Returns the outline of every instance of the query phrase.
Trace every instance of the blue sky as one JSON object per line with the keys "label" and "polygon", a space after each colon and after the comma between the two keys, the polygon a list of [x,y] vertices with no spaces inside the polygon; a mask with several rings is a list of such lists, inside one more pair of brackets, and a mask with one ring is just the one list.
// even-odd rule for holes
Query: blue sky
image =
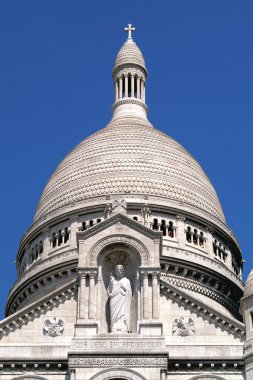
{"label": "blue sky", "polygon": [[20,238],[31,223],[38,200],[49,177],[58,164],[75,145],[95,131],[105,126],[110,119],[113,99],[112,70],[115,57],[126,36],[123,29],[130,20],[136,28],[134,38],[144,54],[148,70],[147,99],[150,120],[154,126],[173,137],[195,156],[211,180],[218,193],[228,223],[238,238],[246,261],[244,273],[244,280],[253,264],[251,248],[252,240],[252,166],[253,112],[252,107],[253,71],[253,1],[218,0],[128,1],[123,3],[118,1],[44,0],[0,1],[0,105],[1,147],[0,151],[1,167],[1,211],[0,320],[3,316],[8,291],[15,280],[15,257]]}

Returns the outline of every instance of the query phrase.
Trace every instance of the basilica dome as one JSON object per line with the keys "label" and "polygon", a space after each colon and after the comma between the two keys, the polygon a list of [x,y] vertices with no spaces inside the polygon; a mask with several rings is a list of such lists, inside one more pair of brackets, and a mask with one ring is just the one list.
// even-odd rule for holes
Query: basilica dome
{"label": "basilica dome", "polygon": [[199,212],[206,216],[211,216],[225,222],[224,215],[216,193],[207,176],[193,157],[178,143],[167,135],[152,127],[150,123],[140,118],[122,117],[112,121],[107,127],[99,131],[79,144],[60,164],[50,179],[43,193],[36,212],[35,221],[53,212],[71,208],[75,204],[86,204],[90,201],[108,196],[121,194],[128,198],[132,197],[136,199],[147,196],[154,200],[161,200],[170,206],[180,209],[187,207]]}
{"label": "basilica dome", "polygon": [[121,196],[136,203],[147,199],[151,202],[180,211],[186,211],[209,220],[213,219],[224,224],[225,219],[220,202],[212,185],[200,166],[192,156],[178,143],[170,137],[153,127],[147,118],[147,108],[145,100],[145,93],[147,73],[143,56],[140,50],[132,38],[131,33],[134,29],[130,26],[128,38],[118,52],[113,70],[113,75],[115,90],[115,101],[113,105],[113,118],[106,128],[100,130],[80,143],[61,163],[51,177],[43,192],[35,214],[34,223],[46,219],[94,204],[98,204],[116,196]]}

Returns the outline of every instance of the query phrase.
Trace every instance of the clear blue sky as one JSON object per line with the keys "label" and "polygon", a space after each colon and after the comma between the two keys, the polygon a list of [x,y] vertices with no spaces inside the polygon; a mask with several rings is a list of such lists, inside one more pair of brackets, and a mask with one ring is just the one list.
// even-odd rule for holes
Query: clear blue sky
{"label": "clear blue sky", "polygon": [[209,176],[218,193],[229,225],[238,237],[246,261],[244,279],[253,265],[252,254],[252,190],[253,88],[253,25],[252,21],[253,1],[213,0],[134,1],[28,0],[2,0],[0,4],[0,91],[1,161],[1,259],[0,318],[2,318],[8,291],[15,279],[15,257],[20,238],[32,221],[37,202],[49,177],[58,164],[75,145],[95,131],[105,126],[110,119],[113,99],[113,89],[111,73],[116,53],[126,38],[123,28],[130,20],[136,27],[134,38],[144,54],[148,70],[147,101],[149,108],[149,117],[154,126],[172,136],[194,155]]}

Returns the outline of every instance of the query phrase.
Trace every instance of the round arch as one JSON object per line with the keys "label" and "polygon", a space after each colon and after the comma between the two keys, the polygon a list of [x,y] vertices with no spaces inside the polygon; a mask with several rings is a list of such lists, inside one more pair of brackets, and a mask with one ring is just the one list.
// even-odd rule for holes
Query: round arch
{"label": "round arch", "polygon": [[135,371],[131,369],[118,367],[119,368],[111,368],[103,370],[98,373],[90,378],[90,380],[103,380],[116,379],[135,380],[146,380],[146,378],[142,375]]}
{"label": "round arch", "polygon": [[96,266],[97,264],[97,260],[98,256],[102,250],[108,246],[113,244],[122,243],[134,248],[137,250],[140,256],[141,260],[141,265],[144,266],[148,266],[150,261],[150,255],[148,250],[146,246],[140,241],[130,236],[121,234],[117,234],[117,235],[108,236],[101,239],[96,243],[94,245],[91,249],[88,255],[88,265],[92,266]]}

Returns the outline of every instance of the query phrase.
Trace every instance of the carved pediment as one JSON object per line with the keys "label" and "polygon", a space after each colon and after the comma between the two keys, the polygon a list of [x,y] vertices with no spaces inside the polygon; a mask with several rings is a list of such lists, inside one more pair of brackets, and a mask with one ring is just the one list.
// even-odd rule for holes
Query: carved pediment
{"label": "carved pediment", "polygon": [[161,281],[161,293],[170,298],[175,300],[179,304],[183,305],[183,306],[191,311],[191,313],[195,313],[199,316],[202,316],[210,321],[209,322],[225,330],[229,333],[243,340],[245,339],[245,327],[243,323],[220,313],[215,309],[192,297],[187,293],[175,286],[171,284],[163,278]]}
{"label": "carved pediment", "polygon": [[51,292],[45,296],[39,299],[33,303],[19,310],[13,314],[6,318],[0,321],[0,340],[2,336],[3,336],[15,331],[17,329],[21,328],[22,326],[46,313],[49,310],[51,310],[67,300],[73,298],[76,293],[77,285],[76,279],[73,279],[63,286]]}
{"label": "carved pediment", "polygon": [[78,241],[82,239],[86,239],[92,236],[113,226],[117,232],[124,232],[126,233],[131,231],[129,230],[134,230],[152,239],[152,240],[157,239],[161,240],[162,236],[162,232],[154,231],[139,222],[134,220],[125,215],[119,213],[112,216],[98,224],[95,225],[84,231],[77,232],[77,237]]}

